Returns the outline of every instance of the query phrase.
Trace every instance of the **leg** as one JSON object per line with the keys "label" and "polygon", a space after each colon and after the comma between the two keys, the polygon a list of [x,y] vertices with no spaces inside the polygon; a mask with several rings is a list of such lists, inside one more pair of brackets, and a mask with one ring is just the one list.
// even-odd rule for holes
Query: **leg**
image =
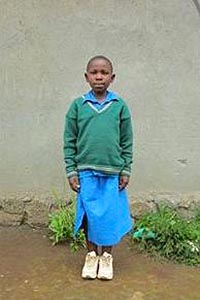
{"label": "leg", "polygon": [[97,255],[98,251],[97,245],[96,245],[93,243],[87,240],[87,237],[86,240],[87,248],[88,252],[95,251]]}
{"label": "leg", "polygon": [[110,254],[112,254],[112,251],[113,247],[111,246],[102,246],[102,255],[105,251],[106,252]]}
{"label": "leg", "polygon": [[87,248],[88,252],[95,251],[97,253],[98,253],[98,249],[97,245],[93,243],[88,240],[88,232],[87,223],[87,219],[86,214],[83,219],[82,225],[81,227],[83,228],[86,239]]}
{"label": "leg", "polygon": [[95,279],[97,275],[97,271],[98,267],[99,257],[97,256],[97,252],[98,248],[95,244],[89,241],[88,240],[88,236],[87,231],[88,233],[87,226],[87,218],[85,214],[81,227],[83,228],[86,239],[87,248],[88,252],[85,258],[85,262],[82,271],[82,278],[87,279]]}

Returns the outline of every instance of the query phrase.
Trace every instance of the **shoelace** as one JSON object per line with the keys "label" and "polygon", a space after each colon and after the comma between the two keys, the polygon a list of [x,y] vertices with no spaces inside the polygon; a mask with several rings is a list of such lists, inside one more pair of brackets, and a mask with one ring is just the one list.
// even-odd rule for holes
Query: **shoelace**
{"label": "shoelace", "polygon": [[110,265],[111,261],[111,257],[106,257],[102,256],[101,261],[102,259],[102,264],[103,268],[105,265],[106,267]]}
{"label": "shoelace", "polygon": [[97,257],[95,256],[87,256],[86,261],[86,262],[88,266],[89,267],[93,267],[93,266],[95,262]]}

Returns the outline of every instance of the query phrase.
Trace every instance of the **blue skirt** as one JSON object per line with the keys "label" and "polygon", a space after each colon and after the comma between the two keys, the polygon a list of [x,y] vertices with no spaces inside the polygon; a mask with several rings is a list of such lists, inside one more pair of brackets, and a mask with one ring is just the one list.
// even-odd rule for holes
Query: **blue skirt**
{"label": "blue skirt", "polygon": [[80,191],[77,195],[77,197],[75,227],[75,235],[81,227],[85,213],[87,218],[88,232],[88,240],[99,246],[111,246],[117,244],[123,236],[131,230],[133,225],[130,213],[129,205],[126,190],[119,191],[119,177],[116,175],[107,175],[100,172],[92,171],[82,171],[79,173]]}

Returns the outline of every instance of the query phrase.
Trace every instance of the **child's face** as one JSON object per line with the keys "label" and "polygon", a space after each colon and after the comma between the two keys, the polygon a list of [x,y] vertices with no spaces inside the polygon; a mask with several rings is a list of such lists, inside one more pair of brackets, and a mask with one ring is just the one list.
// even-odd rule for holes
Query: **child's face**
{"label": "child's face", "polygon": [[86,81],[88,82],[95,94],[99,95],[103,95],[106,91],[110,84],[114,80],[115,76],[112,72],[112,70],[111,66],[107,60],[101,59],[97,58],[99,59],[94,59],[89,65],[85,74]]}

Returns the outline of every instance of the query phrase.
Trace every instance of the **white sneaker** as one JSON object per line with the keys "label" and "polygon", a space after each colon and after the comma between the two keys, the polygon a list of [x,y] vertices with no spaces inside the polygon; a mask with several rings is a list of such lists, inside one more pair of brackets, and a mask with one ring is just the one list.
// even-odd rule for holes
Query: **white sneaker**
{"label": "white sneaker", "polygon": [[100,255],[99,264],[99,268],[97,277],[100,279],[105,280],[111,280],[113,277],[113,259],[112,255],[106,252],[105,251],[101,257]]}
{"label": "white sneaker", "polygon": [[88,252],[88,254],[86,256],[84,265],[82,271],[82,278],[87,279],[95,279],[97,275],[97,271],[99,259],[99,257],[97,256],[95,251],[90,251],[92,252]]}

